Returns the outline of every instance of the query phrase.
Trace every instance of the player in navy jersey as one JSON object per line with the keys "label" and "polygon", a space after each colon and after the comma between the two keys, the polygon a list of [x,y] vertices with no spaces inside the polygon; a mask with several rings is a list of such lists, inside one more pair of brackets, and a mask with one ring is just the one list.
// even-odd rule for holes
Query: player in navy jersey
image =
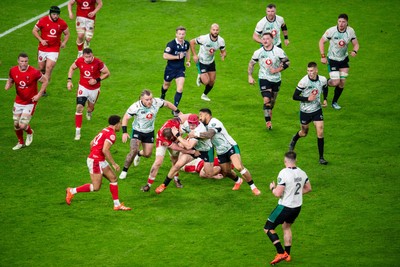
{"label": "player in navy jersey", "polygon": [[179,26],[176,30],[176,38],[168,43],[164,51],[163,58],[167,61],[167,65],[165,69],[164,76],[164,81],[161,90],[161,99],[165,99],[166,93],[170,86],[173,79],[175,79],[177,88],[176,93],[174,99],[174,104],[177,108],[179,104],[182,97],[184,83],[185,81],[185,59],[186,61],[186,66],[190,68],[190,54],[188,51],[190,47],[190,43],[184,39],[186,35],[186,30],[183,26]]}

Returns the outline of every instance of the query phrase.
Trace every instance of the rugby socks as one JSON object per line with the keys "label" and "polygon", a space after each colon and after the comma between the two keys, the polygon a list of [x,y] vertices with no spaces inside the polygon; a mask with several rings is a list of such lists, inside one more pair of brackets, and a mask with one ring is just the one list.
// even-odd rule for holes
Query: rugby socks
{"label": "rugby socks", "polygon": [[288,255],[289,254],[290,256],[291,246],[285,246],[285,253],[286,251]]}
{"label": "rugby socks", "polygon": [[155,181],[155,177],[153,177],[149,176],[147,182],[147,184],[150,188],[151,186],[154,182]]}
{"label": "rugby socks", "polygon": [[123,172],[128,172],[128,168],[130,167],[123,167]]}
{"label": "rugby socks", "polygon": [[166,93],[168,89],[164,89],[162,85],[161,90],[161,94],[160,98],[163,99],[165,99]]}
{"label": "rugby socks", "polygon": [[174,100],[174,104],[177,108],[181,100],[182,96],[183,93],[177,92],[175,94]]}
{"label": "rugby socks", "polygon": [[29,124],[27,128],[25,131],[27,134],[32,134],[33,132]]}
{"label": "rugby socks", "polygon": [[271,112],[271,108],[266,106],[264,103],[263,108],[264,112],[265,122],[271,121],[271,115],[270,117]]}
{"label": "rugby socks", "polygon": [[21,129],[17,129],[19,130],[15,130],[15,132],[20,144],[24,144],[23,134],[23,130]]}
{"label": "rugby socks", "polygon": [[334,92],[334,96],[332,102],[333,103],[337,103],[344,89],[345,88],[341,88],[338,86],[336,86]]}
{"label": "rugby socks", "polygon": [[113,201],[114,200],[118,200],[119,196],[118,198],[118,186],[117,182],[112,182],[114,183],[110,183],[109,186]]}
{"label": "rugby socks", "polygon": [[324,150],[324,138],[317,138],[318,140],[318,145],[319,157],[320,159],[323,158]]}
{"label": "rugby socks", "polygon": [[83,185],[72,189],[71,192],[72,194],[88,192],[92,192],[93,190],[93,185],[91,184],[85,184]]}
{"label": "rugby socks", "polygon": [[214,85],[208,85],[208,83],[205,87],[204,94],[206,95],[212,90],[213,86]]}
{"label": "rugby socks", "polygon": [[295,146],[297,142],[300,137],[299,132],[295,132],[297,133],[293,136],[292,141]]}
{"label": "rugby socks", "polygon": [[166,177],[163,183],[165,186],[166,188],[172,180],[172,179],[167,176]]}
{"label": "rugby socks", "polygon": [[82,124],[82,113],[75,113],[75,120],[76,128],[81,128]]}
{"label": "rugby socks", "polygon": [[249,180],[251,181],[247,182],[251,189],[252,190],[255,188],[257,188],[255,185],[253,180]]}
{"label": "rugby socks", "polygon": [[83,51],[84,42],[83,44],[83,42],[81,43],[77,43],[78,52],[79,51]]}

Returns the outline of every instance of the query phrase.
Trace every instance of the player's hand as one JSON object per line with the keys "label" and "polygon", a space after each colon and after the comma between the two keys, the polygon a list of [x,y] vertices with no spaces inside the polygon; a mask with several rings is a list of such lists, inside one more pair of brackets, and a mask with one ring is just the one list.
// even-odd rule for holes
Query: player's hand
{"label": "player's hand", "polygon": [[72,81],[68,80],[67,83],[67,88],[70,92],[73,87],[73,85]]}
{"label": "player's hand", "polygon": [[172,127],[171,130],[173,135],[176,136],[179,132],[179,131],[176,127]]}
{"label": "player's hand", "polygon": [[95,15],[95,13],[93,12],[89,12],[88,15],[89,18],[93,18]]}
{"label": "player's hand", "polygon": [[354,51],[353,51],[349,54],[353,57],[354,57],[358,54]]}
{"label": "player's hand", "polygon": [[120,170],[120,166],[116,163],[112,164],[112,165],[116,172],[119,172]]}
{"label": "player's hand", "polygon": [[193,61],[197,64],[199,59],[197,55],[193,55]]}
{"label": "player's hand", "polygon": [[327,107],[327,100],[326,99],[324,100],[323,101],[322,107]]}
{"label": "player's hand", "polygon": [[70,12],[69,17],[72,21],[74,18],[74,17],[73,13],[71,13]]}
{"label": "player's hand", "polygon": [[327,58],[325,57],[323,58],[321,58],[321,63],[323,64],[327,64]]}
{"label": "player's hand", "polygon": [[192,131],[188,133],[188,138],[195,138],[195,133],[196,132]]}
{"label": "player's hand", "polygon": [[255,83],[255,81],[253,77],[249,75],[248,80],[248,81],[250,85],[254,85]]}
{"label": "player's hand", "polygon": [[275,184],[275,182],[273,181],[271,182],[269,187],[271,191],[276,187]]}
{"label": "player's hand", "polygon": [[94,85],[98,83],[97,82],[96,79],[91,78],[88,82],[90,85]]}
{"label": "player's hand", "polygon": [[285,39],[284,42],[287,47],[289,44],[290,43],[288,39]]}
{"label": "player's hand", "polygon": [[62,42],[60,46],[60,48],[64,48],[63,49],[66,47],[66,43],[64,42]]}
{"label": "player's hand", "polygon": [[123,133],[122,138],[122,142],[125,143],[126,143],[129,138],[129,134],[127,133]]}
{"label": "player's hand", "polygon": [[192,66],[191,65],[190,61],[186,61],[186,66],[188,67]]}
{"label": "player's hand", "polygon": [[42,39],[43,40],[39,42],[44,46],[48,46],[48,44],[46,40]]}
{"label": "player's hand", "polygon": [[40,99],[41,95],[39,92],[38,94],[34,95],[36,96],[33,96],[31,100],[33,101],[31,102],[36,102]]}

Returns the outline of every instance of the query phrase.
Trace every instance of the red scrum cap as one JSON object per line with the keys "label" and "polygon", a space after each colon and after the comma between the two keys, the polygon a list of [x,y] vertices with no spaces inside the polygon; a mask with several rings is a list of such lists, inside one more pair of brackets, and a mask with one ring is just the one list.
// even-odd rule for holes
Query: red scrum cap
{"label": "red scrum cap", "polygon": [[190,115],[189,115],[188,119],[188,123],[193,124],[197,125],[195,126],[199,125],[199,120],[197,115],[196,114],[192,114]]}

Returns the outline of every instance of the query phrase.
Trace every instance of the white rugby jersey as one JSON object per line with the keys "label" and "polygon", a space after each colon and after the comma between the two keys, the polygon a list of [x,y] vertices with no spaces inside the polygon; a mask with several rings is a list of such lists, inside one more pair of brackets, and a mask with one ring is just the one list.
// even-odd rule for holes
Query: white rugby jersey
{"label": "white rugby jersey", "polygon": [[333,26],[324,33],[322,37],[325,41],[329,41],[328,58],[337,61],[343,61],[348,55],[348,45],[353,40],[357,38],[354,29],[348,26],[344,32],[340,32],[337,27],[338,26]]}
{"label": "white rugby jersey", "polygon": [[260,67],[258,75],[259,79],[263,79],[267,80],[271,82],[277,82],[281,81],[281,72],[275,73],[270,73],[270,68],[277,68],[280,66],[281,60],[287,57],[284,51],[280,48],[274,45],[271,50],[267,50],[263,47],[262,47],[254,52],[252,58],[256,62],[258,62]]}
{"label": "white rugby jersey", "polygon": [[212,129],[215,131],[215,135],[212,137],[211,141],[215,148],[217,153],[217,155],[221,155],[227,152],[232,146],[237,145],[236,141],[230,136],[222,123],[222,122],[215,118],[212,118],[209,122],[207,126],[207,129]]}
{"label": "white rugby jersey", "polygon": [[[197,142],[194,148],[195,150],[202,151],[208,151],[212,148],[212,144],[210,139],[193,138],[193,139],[197,139]],[[198,136],[197,133],[199,134],[203,132],[206,132],[207,130],[203,123],[199,122],[199,124],[194,130],[195,133],[196,131],[196,136]],[[184,132],[189,133],[191,132],[188,121],[185,121],[183,125],[181,127]]]}
{"label": "white rugby jersey", "polygon": [[327,81],[326,77],[318,75],[317,76],[316,80],[311,80],[308,75],[305,75],[299,82],[296,88],[296,90],[302,91],[301,92],[301,96],[306,97],[310,96],[312,94],[317,94],[317,96],[315,100],[310,102],[308,101],[300,102],[300,110],[303,112],[307,113],[311,113],[321,109],[320,98],[322,91],[322,90],[326,85],[327,87]]}
{"label": "white rugby jersey", "polygon": [[297,167],[298,168],[286,168],[282,169],[278,175],[278,179],[277,184],[280,185],[284,185],[285,187],[283,194],[277,203],[286,207],[293,208],[300,207],[302,204],[303,189],[304,185],[308,180],[307,174],[304,171]]}
{"label": "white rugby jersey", "polygon": [[196,43],[200,45],[200,47],[198,55],[200,63],[205,64],[211,64],[215,59],[215,52],[218,50],[224,50],[225,48],[225,43],[224,39],[220,36],[219,35],[216,41],[211,40],[210,34],[205,34],[207,35],[202,35],[198,37],[195,39]]}
{"label": "white rugby jersey", "polygon": [[132,124],[132,128],[137,131],[144,133],[149,133],[154,131],[154,127],[156,116],[160,108],[164,106],[164,100],[160,98],[153,98],[152,105],[148,108],[144,106],[140,100],[134,103],[130,106],[126,112],[130,118],[134,116],[134,120]]}
{"label": "white rugby jersey", "polygon": [[273,44],[276,45],[280,45],[281,43],[281,39],[280,37],[281,27],[284,23],[285,25],[284,18],[278,15],[276,15],[274,21],[269,21],[266,16],[261,19],[257,24],[255,30],[255,32],[261,36],[265,33],[271,33],[273,37]]}

